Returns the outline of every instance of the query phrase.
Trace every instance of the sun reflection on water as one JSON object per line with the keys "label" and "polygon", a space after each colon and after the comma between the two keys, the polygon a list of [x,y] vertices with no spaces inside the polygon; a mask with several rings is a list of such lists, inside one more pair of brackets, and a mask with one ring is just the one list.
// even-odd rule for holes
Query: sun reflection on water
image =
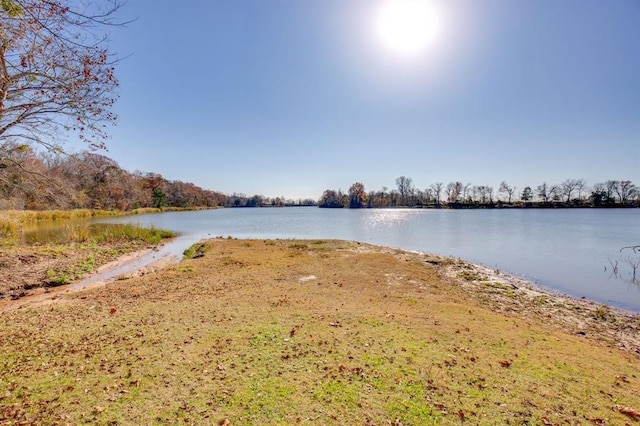
{"label": "sun reflection on water", "polygon": [[418,212],[417,210],[403,209],[375,209],[367,212],[365,221],[368,228],[385,227],[399,225],[412,219]]}

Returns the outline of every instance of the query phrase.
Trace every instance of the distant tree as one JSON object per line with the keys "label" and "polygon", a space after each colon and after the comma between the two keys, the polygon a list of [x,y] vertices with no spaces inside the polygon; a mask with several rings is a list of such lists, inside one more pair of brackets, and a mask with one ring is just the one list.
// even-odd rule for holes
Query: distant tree
{"label": "distant tree", "polygon": [[615,192],[618,197],[619,202],[624,205],[628,203],[632,198],[633,200],[634,195],[637,190],[635,186],[631,181],[627,180],[617,181],[616,180],[617,184],[614,188]]}
{"label": "distant tree", "polygon": [[148,173],[145,177],[145,187],[149,189],[151,192],[152,207],[157,208],[161,208],[166,206],[166,193],[165,193],[167,181],[160,175],[156,173]]}
{"label": "distant tree", "polygon": [[423,193],[424,200],[424,204],[426,205],[430,205],[431,204],[433,199],[434,199],[434,194],[432,188],[426,188]]}
{"label": "distant tree", "polygon": [[406,206],[410,204],[410,199],[413,194],[414,189],[412,179],[404,176],[401,176],[396,179],[397,190],[400,196],[400,201],[401,205]]}
{"label": "distant tree", "polygon": [[24,145],[37,145],[48,150],[60,150],[56,138],[72,130],[92,148],[104,148],[107,136],[106,125],[114,123],[116,118],[111,109],[117,97],[115,90],[118,84],[114,71],[114,61],[107,49],[108,34],[104,27],[116,25],[113,18],[121,5],[119,0],[105,0],[97,2],[74,2],[66,0],[1,0],[0,5],[0,163],[7,158],[9,151]]}
{"label": "distant tree", "polygon": [[595,207],[602,207],[611,206],[615,204],[615,200],[610,193],[608,188],[606,184],[602,183],[598,183],[593,186],[591,193],[589,197],[591,204]]}
{"label": "distant tree", "polygon": [[438,182],[431,185],[429,186],[432,190],[436,201],[436,205],[440,206],[440,201],[443,188],[443,184],[442,182]]}
{"label": "distant tree", "polygon": [[319,201],[318,202],[318,206],[322,208],[343,208],[347,203],[347,199],[345,195],[340,191],[330,190],[326,189],[323,193]]}
{"label": "distant tree", "polygon": [[461,182],[455,181],[457,182],[449,182],[445,189],[445,194],[447,197],[447,203],[457,203],[461,196],[464,188]]}
{"label": "distant tree", "polygon": [[506,181],[502,181],[499,187],[498,192],[499,193],[505,194],[507,198],[507,203],[511,204],[511,200],[516,191],[516,187],[512,187],[508,185]]}
{"label": "distant tree", "polygon": [[568,179],[563,182],[559,185],[560,194],[564,199],[565,202],[568,203],[571,201],[571,196],[574,191],[579,187],[579,182],[574,179]]}
{"label": "distant tree", "polygon": [[[131,175],[125,171],[113,160],[103,155],[88,152],[84,152],[76,156],[68,158],[68,163],[63,170],[63,176],[68,183],[73,185],[86,196],[84,208],[91,208],[109,210],[126,210],[130,203],[130,194],[134,185]],[[82,201],[83,196],[77,200]]]}
{"label": "distant tree", "polygon": [[482,185],[480,186],[475,186],[474,191],[476,195],[476,200],[478,203],[483,205],[492,203],[492,188]]}
{"label": "distant tree", "polygon": [[349,198],[349,208],[361,208],[366,205],[368,197],[363,184],[359,182],[355,182],[348,190]]}
{"label": "distant tree", "polygon": [[576,182],[576,189],[578,192],[578,200],[582,200],[582,192],[585,191],[586,187],[586,180],[582,179],[577,179]]}
{"label": "distant tree", "polygon": [[303,199],[299,200],[299,205],[302,206],[316,206],[317,204],[317,203],[314,199],[308,198]]}
{"label": "distant tree", "polygon": [[246,207],[261,207],[263,204],[263,199],[264,198],[259,195],[254,195],[248,199],[246,203]]}
{"label": "distant tree", "polygon": [[453,196],[455,183],[453,182],[449,182],[444,188],[444,194],[445,198],[448,203],[454,202],[452,200]]}
{"label": "distant tree", "polygon": [[387,192],[388,188],[383,186],[380,191],[371,191],[368,195],[368,207],[382,207],[389,206],[391,203],[390,194]]}
{"label": "distant tree", "polygon": [[471,183],[468,183],[463,186],[463,195],[462,193],[463,202],[465,203],[469,202],[469,201],[471,197],[470,192],[471,194],[471,187],[472,187]]}
{"label": "distant tree", "polygon": [[[46,167],[34,150],[27,146],[13,150],[10,156],[0,169],[0,209],[27,209],[64,208],[66,198],[63,193],[65,186],[59,183],[60,190],[56,191],[48,180]],[[24,172],[29,169],[31,173]]]}
{"label": "distant tree", "polygon": [[521,194],[521,195],[520,199],[526,203],[530,202],[533,198],[533,193],[532,189],[528,186],[526,187],[525,187]]}
{"label": "distant tree", "polygon": [[546,182],[544,182],[536,188],[536,193],[539,198],[543,203],[547,203],[550,200],[551,196],[549,192],[549,187]]}
{"label": "distant tree", "polygon": [[539,198],[543,203],[547,203],[551,201],[560,201],[559,191],[559,187],[555,185],[549,186],[546,182],[536,187],[536,193]]}

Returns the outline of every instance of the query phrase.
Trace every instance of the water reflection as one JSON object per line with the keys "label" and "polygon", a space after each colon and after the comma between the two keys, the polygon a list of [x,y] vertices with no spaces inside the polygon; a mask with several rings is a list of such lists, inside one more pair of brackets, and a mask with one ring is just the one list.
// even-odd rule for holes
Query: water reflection
{"label": "water reflection", "polygon": [[30,245],[53,243],[56,244],[63,244],[75,241],[78,242],[87,241],[94,231],[92,226],[87,219],[82,220],[47,222],[42,222],[25,226],[17,239],[18,243]]}
{"label": "water reflection", "polygon": [[119,238],[125,236],[126,232],[120,230],[117,223],[106,223],[96,222],[85,219],[80,220],[43,222],[26,226],[17,237],[17,243],[28,245],[53,244],[82,243],[93,241],[101,241],[107,238]]}
{"label": "water reflection", "polygon": [[625,247],[620,250],[620,255],[613,258],[608,258],[608,265],[604,265],[604,271],[609,273],[609,278],[621,279],[623,281],[635,285],[640,285],[640,246],[632,246],[628,247]]}
{"label": "water reflection", "polygon": [[376,209],[374,210],[368,210],[366,215],[364,216],[365,228],[387,227],[397,225],[410,221],[413,216],[415,216],[416,210],[400,209]]}

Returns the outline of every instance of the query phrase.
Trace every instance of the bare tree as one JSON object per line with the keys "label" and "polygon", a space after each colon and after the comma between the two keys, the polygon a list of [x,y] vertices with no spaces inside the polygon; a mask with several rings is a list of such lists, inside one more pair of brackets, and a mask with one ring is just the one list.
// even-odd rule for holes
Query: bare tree
{"label": "bare tree", "polygon": [[477,198],[477,201],[481,204],[488,204],[492,203],[492,195],[493,189],[487,186],[482,185],[480,186],[476,186],[473,188]]}
{"label": "bare tree", "polygon": [[544,182],[536,188],[536,193],[542,202],[547,203],[551,197],[549,191],[549,187],[546,182]]}
{"label": "bare tree", "polygon": [[117,98],[115,90],[118,84],[114,71],[114,59],[107,50],[108,37],[104,31],[106,26],[118,25],[113,20],[121,5],[119,0],[105,0],[98,2],[75,2],[64,0],[3,0],[0,4],[0,162],[5,159],[11,146],[37,145],[49,150],[60,150],[60,144],[56,141],[69,132],[74,132],[92,148],[104,148],[107,136],[107,124],[113,124],[116,118],[110,109]]}
{"label": "bare tree", "polygon": [[608,199],[614,199],[614,203],[615,201],[615,197],[618,193],[619,191],[618,187],[620,183],[619,181],[615,180],[609,180],[604,183],[604,184],[606,188],[606,195]]}
{"label": "bare tree", "polygon": [[449,182],[445,189],[445,194],[447,198],[447,203],[457,203],[462,194],[463,190],[463,184],[457,181],[455,182]]}
{"label": "bare tree", "polygon": [[572,193],[577,189],[579,185],[577,180],[573,179],[568,179],[561,183],[559,187],[560,191],[560,195],[564,197],[566,203],[570,203]]}
{"label": "bare tree", "polygon": [[507,198],[507,203],[511,204],[511,200],[516,191],[516,187],[512,187],[508,185],[506,181],[502,181],[497,192],[500,193],[506,194]]}
{"label": "bare tree", "polygon": [[583,179],[580,179],[576,180],[576,188],[578,192],[578,199],[581,200],[582,200],[582,192],[585,190],[586,186],[586,181]]}
{"label": "bare tree", "polygon": [[625,204],[633,198],[634,194],[637,190],[632,182],[628,180],[619,181],[619,182],[616,188],[616,193],[618,197],[621,204]]}
{"label": "bare tree", "polygon": [[409,205],[410,198],[413,194],[414,189],[412,179],[404,176],[401,176],[396,179],[396,184],[398,191],[400,195],[402,205]]}
{"label": "bare tree", "polygon": [[424,191],[424,196],[425,204],[430,205],[434,197],[433,189],[431,188],[426,188]]}
{"label": "bare tree", "polygon": [[438,205],[440,205],[440,201],[441,195],[443,188],[443,184],[442,182],[438,182],[429,186],[432,189],[434,197],[435,197],[437,206]]}
{"label": "bare tree", "polygon": [[466,203],[470,200],[471,196],[470,195],[470,188],[472,187],[471,183],[468,183],[463,186],[463,192],[462,199],[463,197],[463,202]]}

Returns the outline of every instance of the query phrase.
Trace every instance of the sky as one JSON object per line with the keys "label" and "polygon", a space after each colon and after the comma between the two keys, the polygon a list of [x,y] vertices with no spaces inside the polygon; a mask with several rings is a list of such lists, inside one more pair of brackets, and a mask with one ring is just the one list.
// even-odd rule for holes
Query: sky
{"label": "sky", "polygon": [[432,0],[407,0],[424,4],[395,21],[387,0],[191,0],[187,2],[129,0],[119,12],[121,20],[134,20],[123,28],[112,28],[110,50],[122,58],[116,69],[120,97],[114,109],[120,118],[104,153],[129,171],[156,172],[171,180],[180,180],[225,193],[318,199],[325,189],[346,190],[355,182],[362,182],[367,190],[394,189],[397,176],[410,177],[416,188],[423,190],[433,183],[454,181],[498,187],[502,180],[517,188],[584,178],[589,185],[611,179],[640,181],[640,0]]}

